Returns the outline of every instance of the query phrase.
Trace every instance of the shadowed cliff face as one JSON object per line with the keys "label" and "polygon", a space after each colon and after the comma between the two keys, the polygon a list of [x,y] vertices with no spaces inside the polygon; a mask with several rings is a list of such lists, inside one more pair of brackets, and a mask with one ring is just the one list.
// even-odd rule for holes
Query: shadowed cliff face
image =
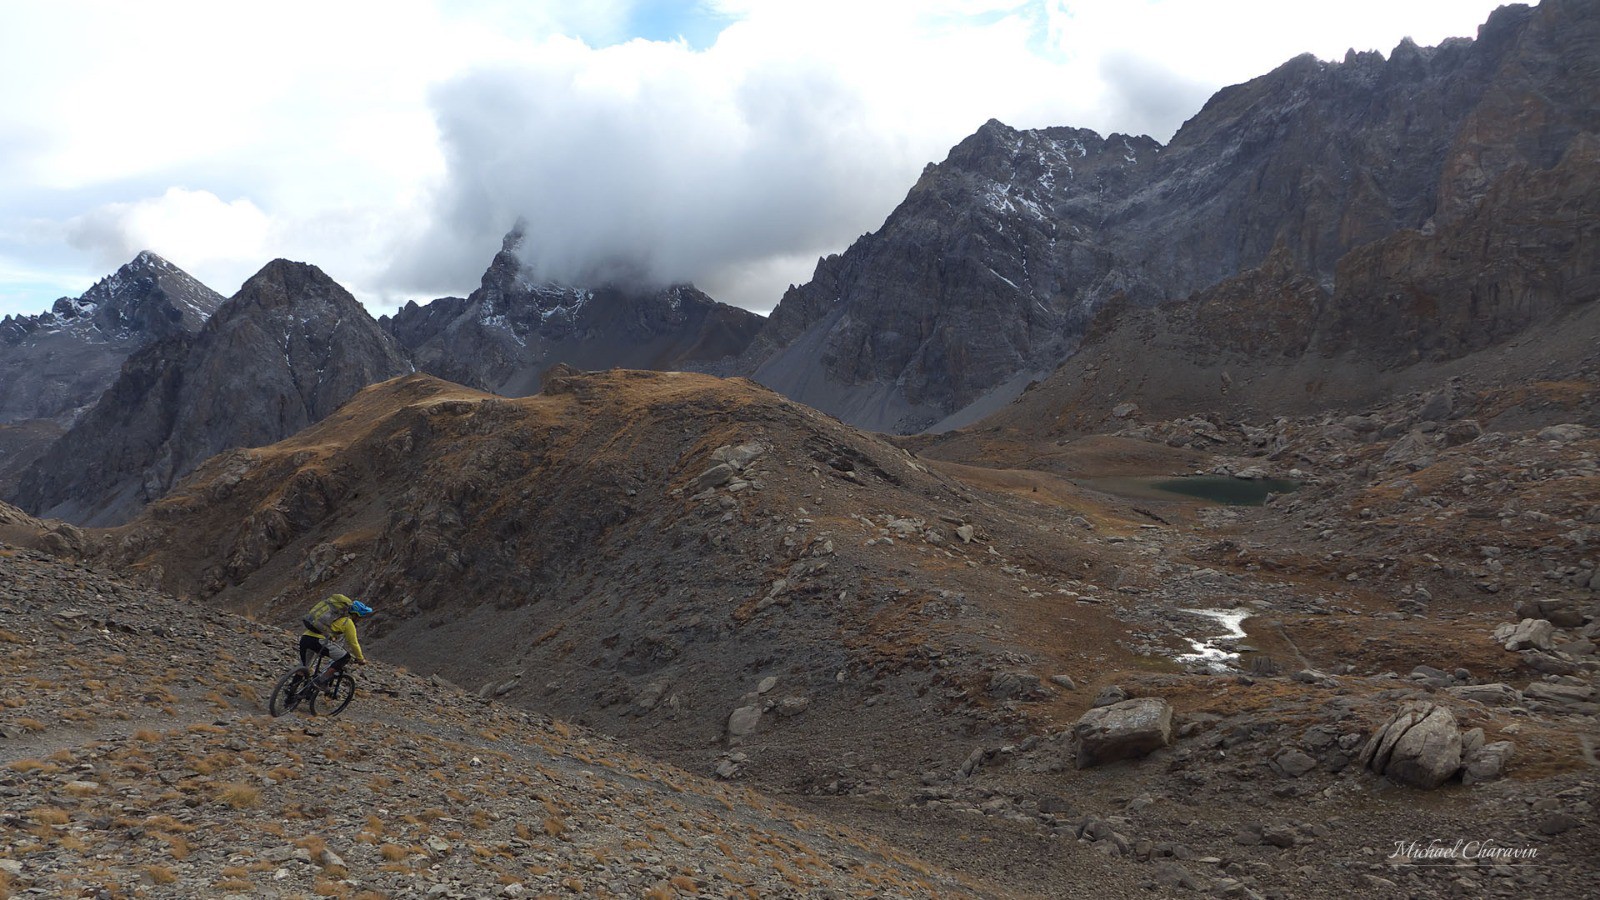
{"label": "shadowed cliff face", "polygon": [[1516,166],[1497,179],[1470,206],[1424,230],[1406,230],[1359,248],[1340,260],[1333,304],[1318,323],[1323,331],[1319,348],[1325,352],[1362,351],[1392,366],[1414,360],[1447,360],[1489,348],[1535,325],[1578,310],[1600,298],[1600,136],[1586,132],[1570,142],[1562,159],[1550,169]]}
{"label": "shadowed cliff face", "polygon": [[468,386],[515,397],[537,392],[539,373],[559,362],[587,370],[620,367],[665,370],[703,367],[742,352],[764,320],[753,313],[716,302],[689,284],[659,288],[632,288],[614,285],[586,288],[539,281],[517,254],[522,238],[520,230],[513,230],[483,276],[480,287],[467,298],[444,298],[423,306],[409,304],[381,324],[414,358],[419,370]]}
{"label": "shadowed cliff face", "polygon": [[134,355],[104,397],[21,480],[15,501],[25,509],[86,524],[122,522],[146,502],[162,495],[181,477],[222,449],[271,443],[318,421],[365,385],[411,370],[401,351],[353,297],[313,266],[277,259],[254,276],[195,334],[176,334]]}
{"label": "shadowed cliff face", "polygon": [[[1043,436],[1098,428],[1118,404],[1135,404],[1145,415],[1179,416],[1199,411],[1278,415],[1359,409],[1382,402],[1395,391],[1427,390],[1452,377],[1469,387],[1490,390],[1543,382],[1589,381],[1600,371],[1600,349],[1593,341],[1600,313],[1600,139],[1587,133],[1572,141],[1565,156],[1551,169],[1520,167],[1505,172],[1468,210],[1422,229],[1405,229],[1355,249],[1341,259],[1331,292],[1281,247],[1261,265],[1178,302],[1150,309],[1108,304],[1090,330],[1079,352],[987,423]],[[1593,422],[1593,414],[1554,409],[1549,414]]]}
{"label": "shadowed cliff face", "polygon": [[[1115,295],[1144,307],[1183,299],[1264,265],[1305,281],[1290,294],[1324,290],[1363,269],[1344,262],[1351,252],[1410,229],[1425,235],[1471,229],[1492,209],[1499,241],[1519,242],[1522,223],[1520,183],[1559,164],[1580,137],[1600,130],[1600,27],[1589,3],[1551,1],[1536,9],[1505,7],[1490,17],[1475,41],[1453,40],[1433,49],[1403,42],[1386,60],[1376,53],[1350,54],[1337,64],[1300,56],[1261,78],[1220,91],[1164,148],[1150,140],[1064,129],[1019,132],[992,121],[929,169],[880,231],[864,236],[843,254],[820,261],[813,281],[788,292],[742,362],[763,383],[866,428],[920,430],[977,401],[1002,402],[1071,353],[1095,311]],[[1426,249],[1445,254],[1430,268],[1472,273],[1497,249],[1433,243]],[[1530,312],[1550,307],[1551,300],[1519,300]],[[1490,330],[1503,337],[1515,314]]]}
{"label": "shadowed cliff face", "polygon": [[147,343],[178,334],[196,332],[224,299],[157,254],[146,251],[76,299],[60,298],[50,311],[36,316],[6,317],[0,321],[0,424],[45,418],[68,424],[74,414],[107,387],[125,358]]}
{"label": "shadowed cliff face", "polygon": [[147,250],[75,299],[59,298],[49,312],[34,316],[5,317],[0,322],[0,497],[8,494],[17,476],[46,450],[112,384],[124,362],[135,352],[153,342],[196,331],[224,299],[166,260]]}

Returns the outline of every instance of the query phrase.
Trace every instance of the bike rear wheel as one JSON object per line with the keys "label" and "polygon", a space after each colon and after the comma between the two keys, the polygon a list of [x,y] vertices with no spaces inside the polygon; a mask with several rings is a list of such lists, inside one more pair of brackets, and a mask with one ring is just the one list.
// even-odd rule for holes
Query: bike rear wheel
{"label": "bike rear wheel", "polygon": [[331,694],[315,691],[309,701],[309,708],[314,715],[319,714],[318,703],[324,704],[319,713],[335,717],[342,712],[354,697],[355,689],[354,679],[348,673],[340,672],[336,677],[331,687]]}
{"label": "bike rear wheel", "polygon": [[282,676],[275,686],[269,700],[269,712],[275,718],[297,709],[302,699],[302,691],[309,672],[301,666]]}

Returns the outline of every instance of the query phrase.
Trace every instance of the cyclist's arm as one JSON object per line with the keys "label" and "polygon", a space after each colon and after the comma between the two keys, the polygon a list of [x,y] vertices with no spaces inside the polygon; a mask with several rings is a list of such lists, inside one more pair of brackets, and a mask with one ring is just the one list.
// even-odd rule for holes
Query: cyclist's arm
{"label": "cyclist's arm", "polygon": [[357,637],[357,630],[352,618],[347,616],[337,620],[334,626],[343,636],[347,647],[357,663],[364,664],[366,661]]}

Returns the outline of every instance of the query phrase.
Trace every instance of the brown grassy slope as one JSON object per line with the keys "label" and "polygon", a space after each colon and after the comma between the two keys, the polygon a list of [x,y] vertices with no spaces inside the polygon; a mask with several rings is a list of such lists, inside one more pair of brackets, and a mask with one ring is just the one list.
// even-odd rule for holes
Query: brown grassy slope
{"label": "brown grassy slope", "polygon": [[[767,675],[779,677],[778,696],[805,697],[813,706],[800,721],[766,719],[759,735],[821,759],[869,740],[872,751],[943,768],[967,749],[958,743],[899,740],[906,728],[965,731],[993,711],[982,690],[995,667],[1076,672],[1089,681],[1130,664],[1131,654],[1102,637],[1115,627],[1107,613],[1056,593],[1066,582],[1093,578],[1103,563],[1072,519],[1093,504],[1081,498],[1013,501],[975,491],[922,465],[905,452],[747,382],[694,375],[614,371],[561,378],[542,396],[507,401],[416,375],[369,388],[331,418],[281,444],[222,455],[114,538],[114,558],[184,595],[218,597],[267,621],[292,622],[315,597],[338,589],[372,600],[384,613],[367,630],[373,651],[474,686],[524,673],[507,694],[626,735],[648,732],[660,752],[715,756],[728,714]],[[694,485],[720,447],[754,442],[765,448],[735,482],[701,494]],[[972,544],[956,536],[960,521],[974,525]],[[633,702],[656,687],[657,710]]]}
{"label": "brown grassy slope", "polygon": [[[1397,834],[1463,834],[1461,822],[1512,820],[1531,828],[1525,797],[1565,790],[1583,764],[1568,726],[1555,717],[1454,703],[1464,724],[1519,741],[1508,783],[1489,791],[1452,790],[1401,822],[1416,801],[1337,761],[1290,786],[1270,762],[1317,726],[1359,741],[1404,698],[1444,695],[1384,672],[1465,664],[1477,679],[1498,680],[1515,660],[1488,638],[1509,603],[1460,595],[1437,582],[1429,618],[1394,617],[1394,583],[1350,503],[1358,482],[1338,486],[1357,449],[1301,422],[1286,435],[1320,483],[1279,508],[1232,513],[1100,496],[1065,481],[1075,467],[1112,464],[1138,445],[1125,437],[1037,451],[1052,464],[1026,472],[1025,444],[998,444],[1011,471],[928,463],[741,381],[614,371],[559,379],[547,397],[507,402],[418,377],[374,387],[333,420],[286,443],[220,460],[112,542],[149,576],[206,589],[286,625],[310,599],[335,587],[377,600],[385,614],[363,631],[373,655],[503,689],[514,702],[583,718],[651,753],[708,770],[721,750],[730,710],[748,703],[810,701],[797,716],[769,711],[737,748],[756,782],[817,795],[808,802],[951,865],[1054,897],[1085,863],[1052,835],[1076,827],[1038,809],[1046,798],[1070,797],[1087,815],[1117,815],[1140,793],[1164,798],[1161,812],[1140,818],[1139,834],[1193,844],[1208,858],[1247,856],[1294,897],[1349,891],[1353,876],[1328,869]],[[1180,737],[1174,747],[1138,764],[1074,771],[1060,730],[1108,683],[1173,701]],[[1199,620],[1181,610],[1259,602],[1249,635],[1287,666],[1348,672],[1324,683],[1182,674],[1164,657]],[[1232,836],[1242,822],[1307,815],[1306,796],[1349,796],[1343,814],[1388,822],[1379,838],[1357,833],[1306,849],[1305,866],[1285,867],[1273,848],[1239,850]],[[1072,674],[1081,687],[1018,701],[989,693],[989,677],[998,670]],[[701,493],[694,485],[720,446],[748,441],[766,447],[735,481]],[[1189,458],[1148,444],[1138,453],[1163,465]],[[970,778],[958,767],[976,748],[982,765]],[[972,544],[961,542],[956,522],[972,525]],[[751,695],[768,676],[776,683],[761,699]],[[1370,484],[1394,477],[1376,462]]]}

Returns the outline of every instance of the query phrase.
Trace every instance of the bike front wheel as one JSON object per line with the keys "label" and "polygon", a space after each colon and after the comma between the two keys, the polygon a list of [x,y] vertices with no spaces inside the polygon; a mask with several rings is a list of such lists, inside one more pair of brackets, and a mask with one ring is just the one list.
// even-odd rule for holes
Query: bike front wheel
{"label": "bike front wheel", "polygon": [[269,699],[269,712],[275,718],[297,709],[302,699],[302,689],[308,676],[305,668],[298,668],[286,674],[277,682]]}
{"label": "bike front wheel", "polygon": [[330,687],[325,691],[315,691],[309,702],[309,708],[313,715],[319,714],[318,704],[322,704],[321,714],[336,716],[344,710],[354,697],[355,689],[354,679],[348,673],[340,672]]}

